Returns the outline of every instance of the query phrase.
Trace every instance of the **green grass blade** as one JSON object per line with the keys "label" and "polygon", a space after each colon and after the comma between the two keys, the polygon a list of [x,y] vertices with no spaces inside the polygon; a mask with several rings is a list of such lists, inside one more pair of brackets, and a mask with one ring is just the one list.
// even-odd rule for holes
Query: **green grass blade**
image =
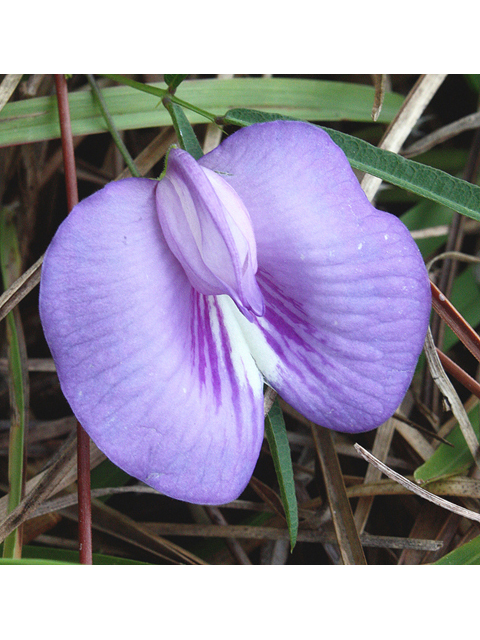
{"label": "green grass blade", "polygon": [[272,456],[280,488],[280,493],[285,512],[290,538],[291,550],[295,547],[298,531],[298,511],[290,449],[283,414],[277,398],[265,420],[266,435]]}
{"label": "green grass blade", "polygon": [[[454,447],[441,443],[429,459],[414,471],[414,477],[417,482],[425,483],[454,475],[465,473],[473,464],[473,458],[458,424],[445,439],[453,445]],[[468,416],[477,437],[480,438],[480,410],[478,405],[469,412]]]}
{"label": "green grass blade", "polygon": [[406,190],[439,203],[476,220],[480,220],[480,187],[465,181],[435,168],[404,158],[397,154],[377,148],[362,140],[328,128],[324,128],[332,138],[344,151],[353,167],[371,174]]}
{"label": "green grass blade", "polygon": [[438,565],[480,565],[480,536],[477,537],[465,544],[452,551],[433,564]]}
{"label": "green grass blade", "polygon": [[[27,545],[24,549],[24,560],[25,564],[79,564],[79,553],[78,551],[33,545]],[[93,565],[144,565],[149,563],[142,562],[121,557],[112,556],[98,553],[93,553]]]}
{"label": "green grass blade", "polygon": [[[26,427],[28,404],[28,381],[25,340],[18,308],[16,308],[6,316],[7,353],[8,359],[10,401],[12,418],[10,430],[8,470],[9,489],[8,508],[9,512],[16,508],[23,498],[24,476],[25,431]],[[8,288],[21,274],[21,261],[15,227],[12,220],[12,211],[5,207],[0,210],[0,264],[4,288]],[[8,558],[19,558],[21,554],[21,533],[16,529],[5,539],[3,547],[3,557]]]}
{"label": "green grass blade", "polygon": [[[236,78],[232,79],[186,80],[179,86],[174,98],[185,107],[185,102],[195,106],[201,113],[192,112],[188,116],[191,124],[212,121],[200,113],[222,114],[234,107],[275,110],[284,116],[291,116],[298,119],[316,121],[330,121],[345,120],[371,122],[371,110],[374,99],[374,91],[372,87],[347,83],[289,78]],[[165,83],[145,84],[129,81],[130,86],[116,86],[103,89],[102,94],[117,129],[122,130],[171,125],[169,114],[158,104],[167,91]],[[0,146],[32,142],[60,137],[56,97],[50,96],[7,103],[0,114]],[[84,135],[107,131],[105,121],[90,90],[69,93],[69,100],[73,135]],[[379,121],[388,122],[393,118],[403,102],[402,96],[392,93],[386,95]],[[121,76],[108,76],[120,82]]]}

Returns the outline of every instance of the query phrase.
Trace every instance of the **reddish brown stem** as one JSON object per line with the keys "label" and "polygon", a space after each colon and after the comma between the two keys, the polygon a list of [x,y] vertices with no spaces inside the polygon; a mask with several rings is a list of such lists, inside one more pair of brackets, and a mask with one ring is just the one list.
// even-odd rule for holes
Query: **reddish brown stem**
{"label": "reddish brown stem", "polygon": [[[77,458],[78,480],[78,525],[80,564],[92,564],[91,501],[90,472],[90,443],[89,438],[81,425],[77,422]],[[78,192],[73,141],[70,117],[67,83],[63,74],[56,74],[55,79],[61,135],[64,166],[68,208],[69,212],[78,202]]]}
{"label": "reddish brown stem", "polygon": [[473,394],[480,399],[480,384],[459,366],[441,351],[437,348],[435,349],[446,372],[450,373],[451,375]]}
{"label": "reddish brown stem", "polygon": [[432,295],[432,305],[437,314],[440,316],[472,354],[480,363],[480,337],[449,301],[447,299],[436,286],[435,284],[431,283]]}

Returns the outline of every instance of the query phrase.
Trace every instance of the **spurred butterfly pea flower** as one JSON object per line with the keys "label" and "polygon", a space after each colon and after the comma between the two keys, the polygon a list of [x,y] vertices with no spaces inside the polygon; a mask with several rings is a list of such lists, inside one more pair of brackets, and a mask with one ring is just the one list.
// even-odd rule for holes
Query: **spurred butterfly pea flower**
{"label": "spurred butterfly pea flower", "polygon": [[132,178],[112,183],[78,204],[59,228],[44,258],[40,295],[40,314],[64,395],[81,424],[100,449],[123,470],[171,497],[196,503],[221,504],[239,497],[253,473],[263,438],[263,390],[265,381],[306,418],[336,431],[359,432],[374,429],[394,413],[409,386],[425,337],[430,311],[430,288],[423,260],[407,229],[395,216],[375,209],[365,196],[342,151],[323,130],[306,123],[279,121],[240,129],[198,162],[182,149],[171,149],[162,180]]}

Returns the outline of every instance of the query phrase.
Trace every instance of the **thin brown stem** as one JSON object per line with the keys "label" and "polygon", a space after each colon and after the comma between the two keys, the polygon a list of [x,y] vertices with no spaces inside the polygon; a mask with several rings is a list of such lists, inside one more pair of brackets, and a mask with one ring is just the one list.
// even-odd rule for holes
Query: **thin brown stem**
{"label": "thin brown stem", "polygon": [[480,398],[480,384],[447,356],[437,347],[436,350],[445,371],[449,373],[475,396]]}
{"label": "thin brown stem", "polygon": [[455,334],[476,359],[480,362],[480,337],[449,301],[443,293],[438,288],[435,284],[431,282],[432,298],[432,306],[438,315],[452,330]]}
{"label": "thin brown stem", "polygon": [[[90,466],[90,449],[89,438],[81,425],[77,422],[77,454],[78,476],[78,527],[80,564],[93,564],[92,549]],[[55,79],[61,134],[68,207],[69,212],[78,202],[78,189],[76,175],[75,159],[68,98],[68,89],[64,74],[56,74]]]}

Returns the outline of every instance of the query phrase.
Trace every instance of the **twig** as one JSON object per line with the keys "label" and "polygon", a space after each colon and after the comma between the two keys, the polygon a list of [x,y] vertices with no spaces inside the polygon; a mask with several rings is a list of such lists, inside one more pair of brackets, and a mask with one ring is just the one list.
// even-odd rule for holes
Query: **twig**
{"label": "twig", "polygon": [[432,300],[432,304],[433,308],[440,317],[452,330],[455,334],[476,359],[480,362],[480,337],[440,290],[435,284],[431,282]]}
{"label": "twig", "polygon": [[[378,428],[376,434],[373,447],[373,450],[376,456],[380,456],[382,459],[386,459],[389,451],[395,430],[395,423],[393,419],[389,419]],[[367,496],[359,499],[354,514],[354,519],[357,530],[360,535],[364,531],[373,504],[374,496]],[[367,469],[364,479],[364,483],[367,484],[380,479],[381,474],[376,467],[370,465]]]}
{"label": "twig", "polygon": [[[380,148],[395,152],[398,152],[426,107],[447,75],[443,74],[428,74],[420,77],[420,78],[410,92],[397,115],[390,125],[378,146]],[[368,174],[364,176],[361,184],[368,198],[372,201],[381,183],[381,179]]]}
{"label": "twig", "polygon": [[424,349],[432,378],[442,394],[448,401],[457,420],[476,465],[480,468],[480,448],[478,440],[469,419],[464,406],[460,400],[456,391],[444,370],[439,357],[435,346],[430,328],[428,328]]}
{"label": "twig", "polygon": [[[81,564],[93,564],[92,550],[91,511],[90,480],[90,447],[89,438],[81,425],[77,422],[77,454],[78,476],[79,548]],[[63,74],[56,74],[55,78],[61,133],[68,207],[70,212],[78,202],[78,192],[73,142],[68,99],[68,92],[66,80]]]}
{"label": "twig", "polygon": [[450,373],[459,382],[473,394],[480,399],[480,384],[445,354],[437,347],[436,350],[442,364],[446,372]]}
{"label": "twig", "polygon": [[372,74],[375,89],[375,93],[374,104],[372,110],[372,118],[374,122],[376,122],[380,114],[383,104],[385,94],[385,90],[386,78],[385,74]]}
{"label": "twig", "polygon": [[23,74],[7,74],[2,81],[0,85],[0,111],[1,111],[10,98],[13,93],[20,82]]}
{"label": "twig", "polygon": [[[287,529],[270,526],[224,525],[187,524],[179,523],[143,523],[144,527],[160,535],[204,537],[220,537],[256,540],[289,540],[289,533]],[[442,548],[442,541],[406,538],[391,536],[381,536],[366,534],[361,534],[360,539],[363,546],[373,548],[410,549],[430,551],[435,551]],[[303,529],[298,532],[298,541],[309,543],[336,543],[335,536],[327,532],[307,529]]]}
{"label": "twig", "polygon": [[352,511],[347,495],[337,454],[333,443],[331,431],[311,423],[312,433],[325,482],[332,519],[341,556],[344,564],[353,565],[365,565],[366,561],[362,546],[356,529]]}
{"label": "twig", "polygon": [[407,158],[411,158],[427,151],[439,144],[463,132],[480,127],[480,112],[475,112],[437,130],[413,144],[403,151],[402,155]]}
{"label": "twig", "polygon": [[58,484],[70,468],[74,465],[75,441],[74,437],[70,437],[59,451],[55,459],[50,466],[41,477],[33,489],[29,492],[16,509],[14,509],[0,525],[0,541],[4,540],[6,536],[28,519],[35,511],[38,505],[51,495]]}
{"label": "twig", "polygon": [[361,446],[355,443],[354,447],[366,461],[375,466],[385,474],[389,478],[394,480],[407,489],[417,495],[441,507],[468,519],[480,522],[480,514],[476,513],[448,501],[427,491],[391,469],[378,460]]}
{"label": "twig", "polygon": [[6,316],[40,281],[41,267],[44,256],[41,256],[37,261],[0,296],[0,320],[3,320]]}
{"label": "twig", "polygon": [[[239,542],[235,538],[227,537],[226,539],[226,543],[232,554],[239,564],[244,565],[250,565],[252,564],[247,554]],[[218,507],[208,506],[206,508],[207,513],[216,526],[228,527],[228,523]]]}
{"label": "twig", "polygon": [[[455,211],[451,221],[450,229],[445,248],[446,253],[460,250],[465,232],[466,218]],[[469,155],[464,172],[464,180],[474,184],[478,175],[480,158],[480,129],[477,129],[470,148]],[[440,290],[449,298],[456,274],[457,268],[456,262],[446,259],[443,263],[438,282]],[[440,317],[434,316],[432,319],[431,327],[433,338],[436,344],[442,349],[445,329],[445,326]],[[430,405],[434,411],[437,410],[438,402],[438,396],[433,388],[431,390],[431,379],[427,378],[424,388],[424,397],[426,402],[430,401]]]}

